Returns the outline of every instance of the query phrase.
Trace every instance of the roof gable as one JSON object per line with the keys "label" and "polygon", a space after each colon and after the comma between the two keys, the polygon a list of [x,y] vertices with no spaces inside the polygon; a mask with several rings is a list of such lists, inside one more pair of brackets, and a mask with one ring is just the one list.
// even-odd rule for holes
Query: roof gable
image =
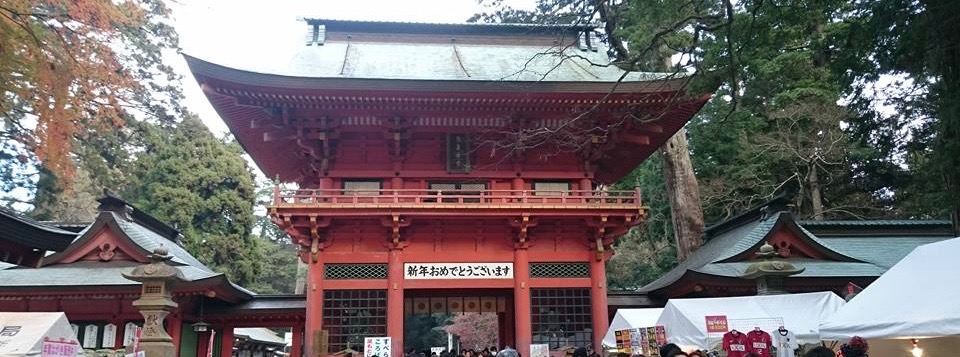
{"label": "roof gable", "polygon": [[165,247],[172,257],[171,262],[177,265],[194,267],[208,272],[212,271],[175,242],[170,240],[149,227],[143,225],[126,215],[111,211],[104,211],[99,214],[95,222],[82,233],[78,239],[62,252],[49,256],[44,265],[65,264],[73,263],[82,260],[96,260],[107,261],[117,258],[143,263],[150,261],[147,257],[152,251],[161,246]]}
{"label": "roof gable", "polygon": [[768,219],[760,218],[764,223],[760,224],[734,246],[727,251],[726,255],[714,260],[714,262],[739,262],[757,259],[755,254],[766,241],[774,246],[783,258],[805,258],[846,262],[862,262],[857,259],[842,253],[818,238],[798,224],[793,215],[788,212],[778,212]]}
{"label": "roof gable", "polygon": [[44,265],[61,264],[68,264],[80,261],[129,261],[139,263],[148,263],[147,254],[138,246],[133,244],[122,236],[118,229],[110,227],[110,224],[103,223],[97,224],[95,223],[73,244],[64,252],[50,256]]}

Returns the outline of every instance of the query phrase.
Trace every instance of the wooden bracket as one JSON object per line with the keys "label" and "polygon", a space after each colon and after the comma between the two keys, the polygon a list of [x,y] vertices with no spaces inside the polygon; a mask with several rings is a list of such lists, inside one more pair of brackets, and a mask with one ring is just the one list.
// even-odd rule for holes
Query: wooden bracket
{"label": "wooden bracket", "polygon": [[402,228],[408,227],[412,222],[411,220],[402,218],[399,214],[392,214],[391,217],[381,219],[381,224],[390,229],[390,240],[386,245],[391,249],[403,249],[408,243],[404,241],[401,232]]}
{"label": "wooden bracket", "polygon": [[510,225],[516,229],[516,234],[515,247],[520,248],[527,248],[530,246],[529,239],[529,229],[538,225],[538,220],[531,218],[528,214],[524,214],[519,218],[510,220]]}

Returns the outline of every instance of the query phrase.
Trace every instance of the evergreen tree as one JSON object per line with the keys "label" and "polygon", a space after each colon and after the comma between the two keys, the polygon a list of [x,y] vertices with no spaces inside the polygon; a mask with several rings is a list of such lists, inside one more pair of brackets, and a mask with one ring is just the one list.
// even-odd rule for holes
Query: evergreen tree
{"label": "evergreen tree", "polygon": [[225,272],[233,282],[243,285],[251,283],[263,270],[262,241],[251,235],[255,222],[254,211],[255,191],[253,175],[242,155],[242,150],[236,142],[214,137],[196,116],[190,115],[173,128],[154,127],[145,139],[145,151],[137,155],[126,191],[123,196],[145,211],[180,230],[184,235],[186,248],[213,269]]}

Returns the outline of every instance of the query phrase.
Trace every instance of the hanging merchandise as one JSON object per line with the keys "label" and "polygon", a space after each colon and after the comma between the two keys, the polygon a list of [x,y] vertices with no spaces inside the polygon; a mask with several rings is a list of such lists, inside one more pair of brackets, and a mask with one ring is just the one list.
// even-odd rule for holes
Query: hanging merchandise
{"label": "hanging merchandise", "polygon": [[727,357],[742,357],[746,356],[748,343],[747,335],[734,329],[723,335],[722,344],[723,351],[727,351]]}
{"label": "hanging merchandise", "polygon": [[771,357],[770,351],[772,343],[772,336],[758,327],[747,333],[748,350],[760,357]]}
{"label": "hanging merchandise", "polygon": [[799,344],[796,339],[792,331],[788,330],[782,326],[772,334],[773,344],[776,349],[776,357],[795,357],[795,351],[799,348]]}

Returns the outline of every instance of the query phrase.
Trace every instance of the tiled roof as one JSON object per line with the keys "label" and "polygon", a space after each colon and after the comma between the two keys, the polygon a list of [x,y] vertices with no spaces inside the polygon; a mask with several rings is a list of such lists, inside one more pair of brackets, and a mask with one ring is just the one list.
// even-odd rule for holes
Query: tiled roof
{"label": "tiled roof", "polygon": [[[38,268],[12,268],[0,270],[0,291],[30,287],[38,288],[61,287],[74,287],[78,286],[101,287],[138,286],[139,283],[124,278],[121,274],[130,272],[139,263],[128,261],[112,261],[108,262],[90,261],[82,261],[69,264],[55,265]],[[197,281],[220,276],[221,274],[189,266],[178,267],[188,281]]]}
{"label": "tiled roof", "polygon": [[886,269],[892,267],[915,248],[922,245],[942,241],[951,238],[948,236],[886,236],[882,237],[846,237],[822,238],[833,247],[859,259],[882,267]]}
{"label": "tiled roof", "polygon": [[76,233],[41,223],[6,209],[0,208],[0,240],[10,241],[19,245],[42,250],[57,251],[65,249],[70,243],[76,235]]}
{"label": "tiled roof", "polygon": [[234,328],[234,337],[243,337],[253,341],[270,344],[279,345],[285,345],[286,343],[284,339],[269,329],[265,328]]}
{"label": "tiled roof", "polygon": [[764,218],[760,210],[755,210],[748,215],[742,215],[717,227],[705,244],[679,265],[651,283],[641,288],[640,292],[650,292],[664,288],[679,280],[690,271],[720,277],[739,278],[750,263],[729,260],[757,247],[780,221],[792,228],[812,245],[828,255],[832,260],[792,258],[786,260],[806,270],[794,277],[878,277],[918,246],[947,239],[954,235],[936,230],[913,236],[906,235],[870,234],[850,236],[848,231],[838,236],[826,234],[816,235],[806,228],[832,227],[831,222],[837,222],[837,226],[859,227],[870,230],[864,232],[876,232],[877,227],[903,227],[897,225],[921,227],[939,227],[945,225],[945,221],[933,221],[927,222],[888,220],[874,224],[862,221],[796,221],[790,213],[781,211]]}
{"label": "tiled roof", "polygon": [[169,263],[176,266],[181,271],[188,282],[199,282],[209,279],[232,292],[229,298],[248,299],[253,293],[227,280],[224,274],[215,272],[203,264],[176,242],[179,232],[116,197],[108,195],[100,200],[102,210],[94,222],[78,233],[70,233],[72,242],[65,250],[44,257],[44,265],[38,268],[24,268],[9,266],[0,266],[0,292],[27,288],[32,290],[53,287],[123,287],[138,286],[139,283],[124,278],[122,274],[129,272],[140,263],[128,260],[94,261],[82,260],[65,263],[60,259],[70,256],[86,246],[89,241],[96,238],[102,229],[112,229],[121,239],[125,239],[139,252],[130,252],[146,255],[163,245],[171,257]]}
{"label": "tiled roof", "polygon": [[[277,51],[269,62],[250,56],[228,56],[202,48],[192,49],[187,61],[195,73],[210,61],[235,70],[280,76],[325,79],[385,79],[404,80],[494,82],[593,82],[601,83],[642,82],[676,77],[684,74],[641,72],[627,72],[614,65],[605,48],[595,37],[582,47],[577,43],[584,31],[592,32],[595,25],[478,24],[430,24],[309,19],[308,23],[326,26],[325,34],[335,32],[346,34],[374,33],[361,39],[354,39],[350,36],[325,39],[316,45],[292,47]],[[457,35],[478,33],[498,41],[479,41],[474,37]],[[432,40],[398,38],[397,35],[424,35]],[[532,34],[538,41],[522,41]]]}
{"label": "tiled roof", "polygon": [[699,268],[718,260],[718,257],[731,256],[733,246],[741,244],[740,241],[746,237],[753,235],[755,230],[760,231],[769,230],[772,226],[774,220],[769,220],[765,221],[755,220],[715,236],[686,259],[678,264],[678,266],[667,272],[659,278],[647,285],[641,288],[640,291],[647,292],[659,289],[667,286],[680,279],[687,271]]}
{"label": "tiled roof", "polygon": [[183,265],[192,266],[202,270],[212,271],[189,253],[183,247],[136,222],[125,219],[114,212],[107,212],[117,224],[127,237],[146,252],[151,252],[161,246],[167,248],[169,253],[172,257],[173,261]]}

